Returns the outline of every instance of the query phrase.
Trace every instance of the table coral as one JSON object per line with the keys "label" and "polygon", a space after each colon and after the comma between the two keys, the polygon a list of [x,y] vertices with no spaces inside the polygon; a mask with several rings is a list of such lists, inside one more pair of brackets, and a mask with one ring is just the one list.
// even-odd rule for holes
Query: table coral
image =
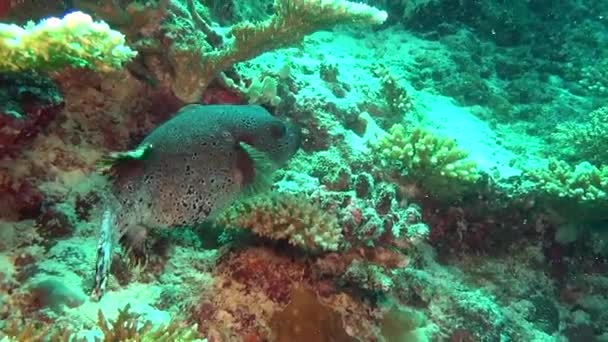
{"label": "table coral", "polygon": [[[219,74],[239,62],[251,59],[265,52],[295,43],[308,34],[339,24],[357,24],[380,25],[386,20],[387,13],[366,5],[343,0],[329,2],[318,0],[276,0],[274,4],[275,14],[263,21],[256,23],[245,21],[224,29],[225,35],[213,28],[208,21],[208,9],[195,0],[176,0],[151,12],[156,13],[167,11],[167,21],[163,24],[170,33],[166,40],[153,38],[140,40],[134,43],[144,55],[144,59],[152,55],[161,56],[160,64],[165,64],[165,69],[170,70],[169,83],[176,96],[185,102],[196,102],[200,99],[204,91]],[[121,10],[115,6],[107,5],[114,10],[101,14],[107,22],[112,22],[122,16],[133,16],[127,11]],[[142,28],[135,26],[134,20],[123,20],[124,25],[121,29],[126,32],[133,32]],[[157,78],[166,78],[161,75],[156,75]]]}

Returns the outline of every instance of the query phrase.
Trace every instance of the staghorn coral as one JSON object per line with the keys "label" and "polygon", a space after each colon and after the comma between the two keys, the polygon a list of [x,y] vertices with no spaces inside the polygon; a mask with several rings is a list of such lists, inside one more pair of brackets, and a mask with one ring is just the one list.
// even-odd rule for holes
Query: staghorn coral
{"label": "staghorn coral", "polygon": [[241,201],[232,206],[216,218],[215,222],[228,228],[246,228],[261,236],[276,240],[286,239],[291,244],[312,251],[337,250],[342,240],[341,228],[338,223],[337,217],[327,212],[309,200],[300,196],[285,194],[269,194],[259,196]]}
{"label": "staghorn coral", "polygon": [[473,161],[467,160],[468,153],[458,148],[454,140],[446,137],[441,137],[420,128],[416,128],[408,134],[402,125],[396,124],[391,128],[389,133],[383,136],[377,141],[372,143],[372,147],[382,165],[398,171],[401,175],[418,181],[429,190],[438,191],[442,190],[445,192],[456,189],[461,185],[474,183],[478,179],[479,175],[476,169],[476,165]]}

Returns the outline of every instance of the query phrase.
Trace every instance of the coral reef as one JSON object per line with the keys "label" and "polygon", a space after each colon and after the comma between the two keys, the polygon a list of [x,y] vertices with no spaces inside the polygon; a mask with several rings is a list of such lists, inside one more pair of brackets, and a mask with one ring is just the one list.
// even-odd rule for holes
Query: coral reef
{"label": "coral reef", "polygon": [[[93,54],[82,60],[55,55],[61,62],[37,68],[52,59],[27,60],[0,78],[0,340],[118,341],[135,340],[280,341],[284,340],[393,341],[599,341],[607,340],[608,243],[605,126],[606,65],[605,2],[565,2],[445,1],[440,0],[351,2],[311,0],[218,1],[210,0],[112,0],[44,1],[20,0],[0,3],[0,16],[11,32],[47,34],[57,24],[67,25],[68,19],[41,19],[78,9],[92,16],[79,23],[98,28],[138,54],[114,64],[95,64],[113,56]],[[261,104],[274,115],[302,126],[302,147],[289,164],[275,173],[269,194],[245,195],[224,212],[198,226],[149,231],[146,242],[135,251],[120,241],[112,261],[107,294],[98,302],[90,300],[99,222],[108,179],[96,173],[97,162],[112,151],[131,150],[151,131],[187,102]]]}
{"label": "coral reef", "polygon": [[[114,22],[125,32],[142,33],[147,23],[156,21],[149,18],[167,15],[168,19],[164,24],[168,30],[168,39],[155,39],[154,35],[148,34],[149,39],[137,39],[133,44],[142,55],[142,59],[145,69],[154,64],[164,64],[154,77],[160,79],[169,77],[171,88],[176,96],[185,102],[196,102],[200,100],[203,93],[215,78],[238,62],[253,58],[267,51],[283,47],[298,41],[308,34],[324,28],[343,23],[380,24],[386,19],[386,13],[369,6],[342,0],[332,3],[316,0],[294,1],[276,0],[274,4],[275,13],[268,18],[256,24],[246,21],[230,26],[224,33],[216,31],[208,22],[208,13],[205,7],[195,0],[171,1],[163,0],[157,6],[147,5],[124,10],[108,1],[107,10],[103,11],[104,7],[92,6],[100,16],[110,23]],[[144,20],[135,20],[141,16]],[[170,72],[163,70],[169,68]]]}

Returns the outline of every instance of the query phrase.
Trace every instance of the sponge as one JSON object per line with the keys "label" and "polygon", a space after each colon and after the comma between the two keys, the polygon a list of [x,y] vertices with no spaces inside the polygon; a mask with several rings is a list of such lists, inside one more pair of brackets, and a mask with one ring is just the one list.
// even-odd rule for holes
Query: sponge
{"label": "sponge", "polygon": [[119,32],[112,30],[106,23],[93,21],[90,15],[80,12],[72,12],[61,18],[52,17],[44,20],[37,24],[30,22],[23,27],[12,24],[0,24],[0,72],[15,71],[38,71],[47,72],[56,71],[66,67],[86,68],[101,72],[105,72],[122,68],[123,64],[132,59],[137,53],[125,45],[125,37]]}

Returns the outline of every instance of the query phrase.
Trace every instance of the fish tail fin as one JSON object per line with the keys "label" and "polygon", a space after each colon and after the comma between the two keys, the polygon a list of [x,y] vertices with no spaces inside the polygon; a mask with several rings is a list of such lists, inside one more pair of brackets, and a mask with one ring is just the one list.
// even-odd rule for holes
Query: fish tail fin
{"label": "fish tail fin", "polygon": [[95,269],[94,287],[91,296],[91,300],[98,301],[103,295],[107,285],[112,258],[113,247],[115,242],[115,226],[116,222],[115,217],[115,209],[110,206],[106,206],[103,212],[100,227],[100,234],[97,249],[97,255]]}

